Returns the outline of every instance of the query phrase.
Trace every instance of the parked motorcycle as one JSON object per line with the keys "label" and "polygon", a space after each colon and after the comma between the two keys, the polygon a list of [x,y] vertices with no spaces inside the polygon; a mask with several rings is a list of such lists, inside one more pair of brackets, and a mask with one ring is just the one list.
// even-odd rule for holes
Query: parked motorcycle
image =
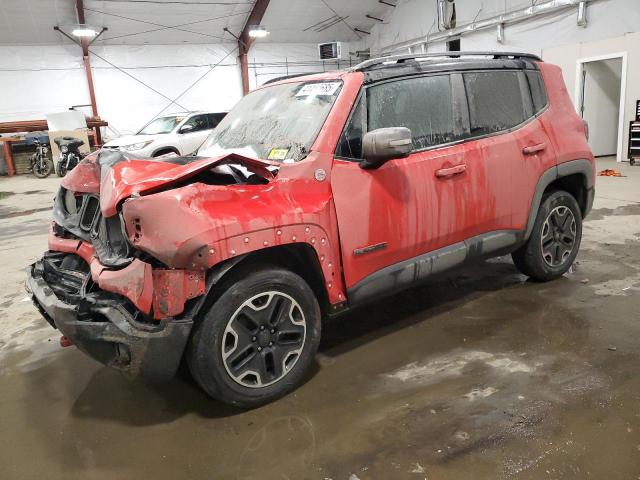
{"label": "parked motorcycle", "polygon": [[85,142],[74,137],[58,137],[53,140],[60,149],[60,155],[56,167],[57,176],[63,177],[79,163],[85,155],[79,151],[79,147],[83,145]]}
{"label": "parked motorcycle", "polygon": [[34,175],[39,178],[45,178],[49,176],[54,169],[53,160],[48,157],[49,147],[48,143],[41,142],[36,138],[32,140],[36,147],[36,151],[31,158],[31,167]]}

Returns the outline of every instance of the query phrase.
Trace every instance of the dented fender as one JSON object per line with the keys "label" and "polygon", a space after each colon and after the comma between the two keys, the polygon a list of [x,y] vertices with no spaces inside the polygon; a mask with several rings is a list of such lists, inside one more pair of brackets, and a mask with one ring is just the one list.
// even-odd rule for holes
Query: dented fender
{"label": "dented fender", "polygon": [[278,246],[305,243],[315,251],[324,276],[326,290],[330,303],[337,304],[346,300],[340,267],[339,246],[334,239],[338,238],[334,207],[329,183],[302,179],[293,182],[279,174],[275,180],[263,185],[233,185],[219,186],[197,183],[156,193],[126,199],[121,206],[128,239],[134,247],[146,252],[171,268],[199,270],[204,271],[228,259]]}

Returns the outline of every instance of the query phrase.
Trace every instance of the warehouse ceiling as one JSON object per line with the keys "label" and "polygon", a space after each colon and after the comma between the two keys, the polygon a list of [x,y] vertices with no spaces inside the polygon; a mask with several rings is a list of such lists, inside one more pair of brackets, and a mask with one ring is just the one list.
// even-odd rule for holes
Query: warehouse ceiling
{"label": "warehouse ceiling", "polygon": [[[241,32],[254,1],[237,0],[84,0],[87,24],[96,27],[109,27],[107,31],[97,40],[97,44],[127,44],[131,45],[236,42],[223,28],[227,27],[233,32]],[[364,0],[272,0],[262,22],[271,33],[263,42],[310,43],[329,41],[354,41],[364,38],[366,34],[378,20],[369,17],[383,18],[393,8],[386,4],[394,1]],[[0,45],[42,45],[61,44],[71,42],[53,29],[56,25],[64,29],[76,23],[75,0],[1,0],[0,5]]]}

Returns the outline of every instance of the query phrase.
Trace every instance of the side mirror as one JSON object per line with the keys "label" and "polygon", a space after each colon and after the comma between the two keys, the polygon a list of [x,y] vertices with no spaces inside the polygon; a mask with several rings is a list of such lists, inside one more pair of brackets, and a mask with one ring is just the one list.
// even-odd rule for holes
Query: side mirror
{"label": "side mirror", "polygon": [[412,135],[410,129],[403,127],[394,127],[390,128],[383,128],[371,131],[364,135],[362,144],[364,160],[360,163],[360,167],[364,169],[377,169],[389,160],[406,157],[413,151]]}
{"label": "side mirror", "polygon": [[182,134],[188,133],[192,131],[193,131],[194,128],[193,125],[184,125],[184,126],[180,128],[179,133]]}

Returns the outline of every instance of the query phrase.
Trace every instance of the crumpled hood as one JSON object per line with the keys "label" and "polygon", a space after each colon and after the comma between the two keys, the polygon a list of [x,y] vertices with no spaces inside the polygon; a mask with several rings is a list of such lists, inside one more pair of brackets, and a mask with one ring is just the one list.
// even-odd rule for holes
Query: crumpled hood
{"label": "crumpled hood", "polygon": [[62,186],[73,191],[94,193],[99,183],[100,206],[104,216],[109,217],[117,214],[117,208],[121,201],[135,194],[141,195],[161,190],[178,181],[183,181],[203,171],[225,164],[239,164],[254,173],[268,180],[274,179],[274,174],[267,168],[270,164],[233,153],[207,158],[196,157],[138,158],[119,151],[103,151],[98,154],[89,156],[63,178]]}

